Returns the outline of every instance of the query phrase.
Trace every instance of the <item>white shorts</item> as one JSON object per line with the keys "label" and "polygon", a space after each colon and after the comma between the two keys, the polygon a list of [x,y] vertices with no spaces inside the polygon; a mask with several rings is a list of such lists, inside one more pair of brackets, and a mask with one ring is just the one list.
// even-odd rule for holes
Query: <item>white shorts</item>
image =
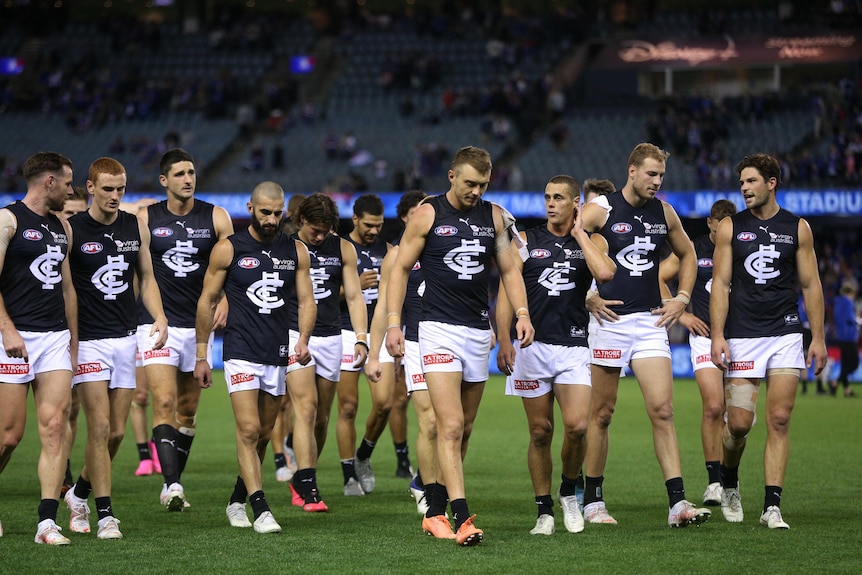
{"label": "white shorts", "polygon": [[10,358],[6,353],[0,335],[0,383],[24,384],[34,380],[36,375],[41,373],[58,370],[66,370],[71,372],[70,335],[69,329],[60,331],[44,332],[18,331],[28,352],[28,363],[22,358]]}
{"label": "white shorts", "polygon": [[711,360],[711,339],[708,337],[699,336],[695,334],[690,334],[689,337],[691,360],[692,366],[695,372],[701,369],[719,369]]}
{"label": "white shorts", "polygon": [[554,384],[570,384],[591,386],[590,363],[590,352],[587,347],[558,345],[536,342],[526,348],[520,349],[517,339],[514,343],[517,352],[512,374],[506,379],[506,395],[530,398],[539,397],[552,392]]}
{"label": "white shorts", "polygon": [[405,374],[405,382],[408,393],[409,394],[415,391],[427,390],[427,386],[421,364],[421,356],[419,343],[415,341],[405,340],[404,345],[404,357],[403,355]]}
{"label": "white shorts", "polygon": [[136,335],[131,335],[120,338],[111,338],[83,341],[79,342],[78,360],[77,368],[72,381],[74,386],[84,382],[99,381],[109,381],[108,389],[132,389],[136,388],[135,375],[135,365]]}
{"label": "white shorts", "polygon": [[[342,330],[341,334],[342,346],[341,364],[340,371],[361,371],[363,367],[354,367],[355,356],[354,355],[354,349],[357,339],[354,331]],[[394,363],[394,359],[389,354],[384,345],[382,345],[378,356],[380,363]]]}
{"label": "white shorts", "polygon": [[297,355],[294,348],[295,344],[299,339],[299,332],[294,330],[288,330],[288,342],[289,348],[288,364],[286,367],[286,373],[288,373],[302,369],[315,366],[314,358],[312,358],[308,364],[303,365],[297,361]]}
{"label": "white shorts", "polygon": [[342,352],[342,335],[333,335],[331,336],[311,336],[309,342],[308,346],[312,356],[312,359],[309,365],[314,365],[316,375],[337,383],[340,379]]}
{"label": "white shorts", "polygon": [[759,379],[765,377],[768,369],[789,368],[805,369],[805,362],[802,345],[802,334],[784,334],[786,335],[757,338],[732,338],[727,341],[731,358],[731,362],[726,373],[726,378],[736,378]]}
{"label": "white shorts", "polygon": [[671,358],[667,332],[666,328],[654,326],[659,317],[648,312],[639,312],[620,316],[617,322],[605,321],[603,327],[591,316],[589,328],[589,339],[592,364],[608,367],[624,367],[632,360],[655,357]]}
{"label": "white shorts", "polygon": [[418,329],[419,341],[423,373],[438,372],[462,372],[462,381],[478,383],[487,381],[489,373],[488,362],[492,337],[491,330],[481,329],[430,321],[420,321]]}
{"label": "white shorts", "polygon": [[286,366],[279,366],[269,365],[243,360],[233,359],[224,361],[224,372],[227,388],[229,393],[240,391],[257,390],[265,392],[272,396],[279,397],[285,395],[285,386]]}
{"label": "white shorts", "polygon": [[[160,349],[153,351],[152,347],[158,336],[149,337],[152,324],[138,325],[137,334],[138,347],[142,355],[142,362],[144,366],[156,364],[171,365],[175,367],[181,372],[194,372],[196,360],[196,337],[195,328],[184,328],[169,326],[167,343]],[[209,336],[207,350],[207,360],[212,366],[212,347],[214,337],[212,331]]]}

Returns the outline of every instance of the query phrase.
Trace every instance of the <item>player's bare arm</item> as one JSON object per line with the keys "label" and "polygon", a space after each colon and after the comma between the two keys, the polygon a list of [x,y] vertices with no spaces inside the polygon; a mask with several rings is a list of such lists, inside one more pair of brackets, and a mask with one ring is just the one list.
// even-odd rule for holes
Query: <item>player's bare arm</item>
{"label": "player's bare arm", "polygon": [[139,286],[139,293],[145,308],[154,319],[149,335],[151,337],[158,331],[159,336],[151,349],[161,349],[167,341],[168,329],[168,321],[164,312],[159,288],[153,270],[150,248],[150,235],[148,229],[139,218],[137,222],[141,239],[141,248],[139,254],[136,271],[136,280],[135,285]]}
{"label": "player's bare arm", "polygon": [[[342,275],[344,298],[347,304],[351,323],[356,334],[367,333],[368,322],[367,315],[367,308],[362,297],[361,288],[358,271],[358,257],[355,248],[352,243],[340,238],[343,270]],[[359,343],[354,346],[355,368],[363,365],[367,358],[367,348]]]}
{"label": "player's bare arm", "polygon": [[222,239],[213,247],[204,280],[201,296],[199,297],[196,314],[196,355],[198,359],[195,364],[194,377],[202,388],[209,388],[212,384],[212,377],[210,365],[206,360],[208,349],[209,335],[213,328],[214,316],[226,279],[228,268],[232,260],[234,251],[231,243],[226,239]]}
{"label": "player's bare arm", "polygon": [[713,257],[713,270],[710,300],[711,350],[711,358],[713,363],[721,369],[726,370],[731,360],[728,344],[724,336],[724,332],[729,305],[729,299],[730,283],[732,275],[732,248],[731,243],[733,231],[733,223],[731,218],[725,218],[719,226],[715,239],[715,247]]}
{"label": "player's bare arm", "polygon": [[[521,269],[516,262],[519,258],[516,250],[512,249],[512,243],[507,241],[504,248],[502,244],[497,246],[495,256],[501,279],[501,283],[504,287],[509,302],[515,310],[516,320],[516,336],[520,343],[520,347],[524,348],[532,344],[535,335],[535,331],[530,318],[527,297]],[[508,230],[504,225],[502,213],[498,206],[492,205],[495,230],[498,237],[504,234],[508,234]]]}
{"label": "player's bare arm", "polygon": [[313,293],[313,286],[310,275],[310,258],[307,248],[303,242],[295,239],[298,263],[295,277],[298,306],[298,321],[299,339],[294,349],[297,355],[297,361],[302,365],[307,365],[311,360],[311,354],[308,348],[308,344],[315,324],[317,311]]}

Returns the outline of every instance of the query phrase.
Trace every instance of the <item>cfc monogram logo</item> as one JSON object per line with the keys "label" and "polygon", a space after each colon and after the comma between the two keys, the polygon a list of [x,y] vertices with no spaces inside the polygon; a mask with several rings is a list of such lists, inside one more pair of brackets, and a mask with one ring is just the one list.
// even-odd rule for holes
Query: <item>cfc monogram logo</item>
{"label": "cfc monogram logo", "polygon": [[165,252],[162,257],[163,263],[174,272],[174,277],[184,277],[198,269],[200,265],[190,260],[190,256],[198,253],[198,248],[194,246],[192,241],[181,241],[177,240],[176,247]]}
{"label": "cfc monogram logo", "polygon": [[263,272],[261,280],[256,281],[247,288],[246,293],[251,302],[258,306],[258,312],[261,314],[270,314],[272,310],[283,306],[285,302],[279,295],[274,292],[285,285],[277,272]]}
{"label": "cfc monogram logo", "polygon": [[123,256],[108,256],[106,264],[102,266],[95,272],[91,278],[91,282],[98,290],[104,294],[104,300],[110,301],[116,299],[118,295],[124,292],[128,289],[128,283],[123,281],[122,274],[129,268],[129,264],[125,262]]}
{"label": "cfc monogram logo", "polygon": [[618,252],[616,256],[617,261],[625,268],[629,270],[632,277],[637,277],[642,276],[644,272],[653,268],[655,263],[650,260],[644,258],[655,250],[656,246],[649,237],[635,237],[633,244],[626,247]]}
{"label": "cfc monogram logo", "polygon": [[55,285],[61,281],[62,277],[58,269],[58,265],[65,259],[60,246],[47,246],[47,251],[32,262],[29,268],[34,277],[42,283],[42,290],[53,290]]}
{"label": "cfc monogram logo", "polygon": [[773,267],[774,261],[778,259],[781,255],[773,245],[761,245],[758,250],[747,257],[744,262],[744,266],[747,272],[755,279],[755,284],[766,284],[768,279],[773,279],[779,276],[780,272]]}
{"label": "cfc monogram logo", "polygon": [[486,247],[481,245],[479,239],[471,240],[461,239],[461,246],[452,249],[444,256],[443,261],[447,266],[458,274],[457,278],[461,280],[469,280],[475,275],[484,271],[484,265],[475,259],[486,252]]}
{"label": "cfc monogram logo", "polygon": [[562,291],[571,290],[575,288],[575,283],[569,280],[569,275],[570,269],[569,262],[554,262],[553,267],[544,269],[538,281],[540,285],[548,289],[548,296],[559,296]]}
{"label": "cfc monogram logo", "polygon": [[327,298],[332,294],[331,290],[325,287],[325,282],[330,279],[331,275],[327,273],[325,268],[310,268],[310,274],[313,287],[313,295],[316,304]]}

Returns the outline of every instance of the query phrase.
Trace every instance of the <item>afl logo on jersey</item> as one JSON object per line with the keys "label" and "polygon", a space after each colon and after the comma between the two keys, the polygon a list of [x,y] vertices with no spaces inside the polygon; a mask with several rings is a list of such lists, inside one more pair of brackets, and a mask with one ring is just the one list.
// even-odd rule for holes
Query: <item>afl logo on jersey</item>
{"label": "afl logo on jersey", "polygon": [[237,263],[238,266],[247,269],[253,269],[259,266],[261,262],[257,259],[252,257],[245,257],[240,259]]}
{"label": "afl logo on jersey", "polygon": [[538,248],[530,251],[530,257],[536,259],[545,259],[551,256],[551,252],[546,249]]}
{"label": "afl logo on jersey", "polygon": [[611,231],[618,234],[623,234],[631,232],[633,228],[631,224],[624,222],[618,222],[611,227]]}
{"label": "afl logo on jersey", "polygon": [[102,251],[103,247],[101,243],[97,242],[85,242],[81,247],[81,251],[87,254],[96,254]]}
{"label": "afl logo on jersey", "polygon": [[455,226],[447,225],[442,225],[437,227],[434,231],[435,235],[440,236],[452,236],[457,234],[458,230]]}
{"label": "afl logo on jersey", "polygon": [[156,237],[163,238],[169,237],[173,235],[173,230],[169,228],[165,227],[156,228],[152,231],[152,235]]}
{"label": "afl logo on jersey", "polygon": [[32,241],[39,241],[43,238],[43,234],[39,231],[34,229],[28,229],[22,232],[22,238]]}
{"label": "afl logo on jersey", "polygon": [[710,258],[702,258],[698,260],[698,267],[706,268],[710,268],[713,267],[713,260]]}
{"label": "afl logo on jersey", "polygon": [[757,238],[757,234],[753,232],[743,231],[736,236],[739,241],[748,242],[755,240]]}

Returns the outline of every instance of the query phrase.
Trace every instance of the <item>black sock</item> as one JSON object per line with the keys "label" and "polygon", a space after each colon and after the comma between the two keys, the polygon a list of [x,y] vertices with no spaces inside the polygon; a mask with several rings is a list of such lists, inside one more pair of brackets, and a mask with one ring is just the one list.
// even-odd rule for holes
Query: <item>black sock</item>
{"label": "black sock", "polygon": [[169,487],[172,483],[179,482],[178,457],[176,446],[178,432],[173,426],[165,424],[157,425],[153,430],[153,436],[158,456],[165,482]]}
{"label": "black sock", "polygon": [[287,466],[286,458],[283,453],[275,453],[274,456],[275,465],[276,469],[283,468]]}
{"label": "black sock", "polygon": [[254,518],[256,519],[265,512],[270,511],[270,509],[266,500],[263,490],[259,490],[249,495],[249,501],[253,511]]}
{"label": "black sock", "polygon": [[106,517],[113,516],[113,514],[110,495],[106,497],[99,497],[95,498],[95,503],[99,520],[100,520]]}
{"label": "black sock", "polygon": [[603,501],[603,494],[602,490],[603,476],[595,477],[585,476],[585,482],[584,505],[587,505],[594,502]]}
{"label": "black sock", "polygon": [[580,489],[582,492],[585,488],[584,479],[584,475],[582,469],[575,480],[576,489]]}
{"label": "black sock", "polygon": [[723,488],[729,488],[734,489],[738,488],[738,473],[739,467],[730,468],[726,467],[722,464],[720,464],[720,480]]}
{"label": "black sock", "polygon": [[429,507],[425,517],[432,517],[445,514],[448,501],[447,500],[445,488],[442,484],[436,482],[425,484],[425,497]]}
{"label": "black sock", "polygon": [[89,495],[92,491],[92,486],[90,482],[79,476],[78,480],[75,483],[74,491],[74,495],[80,499],[84,500],[88,499]]}
{"label": "black sock", "polygon": [[194,437],[194,435],[188,435],[181,432],[177,431],[176,449],[178,458],[178,481],[186,466],[189,457],[190,451]]}
{"label": "black sock", "polygon": [[149,445],[146,441],[145,443],[138,443],[136,444],[140,461],[148,460],[152,458],[149,449]]}
{"label": "black sock", "polygon": [[782,490],[782,487],[778,486],[773,486],[767,485],[765,488],[765,497],[763,511],[765,512],[769,506],[775,506],[780,507]]}
{"label": "black sock", "polygon": [[370,458],[372,454],[376,444],[377,443],[368,441],[364,436],[359,447],[356,452],[356,458],[362,460],[366,460]]}
{"label": "black sock", "polygon": [[706,461],[705,463],[706,469],[708,473],[708,483],[711,484],[715,483],[720,482],[720,461]]}
{"label": "black sock", "polygon": [[351,478],[358,479],[356,475],[355,468],[355,464],[353,459],[341,461],[341,465],[343,476],[345,486]]}
{"label": "black sock", "polygon": [[41,499],[38,509],[39,518],[39,522],[49,519],[56,521],[59,504],[59,500],[55,499]]}
{"label": "black sock", "polygon": [[553,508],[553,502],[552,498],[550,494],[546,495],[536,496],[535,501],[538,508],[537,517],[543,515],[547,515],[554,516]]}
{"label": "black sock", "polygon": [[665,482],[669,501],[669,508],[672,508],[677,503],[685,499],[685,494],[683,480],[681,477],[677,477],[669,479]]}
{"label": "black sock", "polygon": [[72,485],[73,481],[73,477],[71,471],[71,466],[70,459],[67,458],[67,462],[65,475],[64,480],[64,485]]}
{"label": "black sock", "polygon": [[561,497],[576,495],[577,481],[578,480],[569,478],[563,474],[561,474],[561,484],[559,493]]}
{"label": "black sock", "polygon": [[470,516],[466,499],[460,498],[461,499],[452,500],[450,503],[456,531]]}
{"label": "black sock", "polygon": [[292,484],[294,488],[304,501],[309,502],[309,497],[312,491],[313,490],[317,491],[316,478],[316,468],[305,468],[297,470],[292,479]]}
{"label": "black sock", "polygon": [[292,449],[293,447],[293,432],[289,432],[285,439],[285,446]]}
{"label": "black sock", "polygon": [[235,503],[240,503],[245,504],[248,494],[247,489],[241,476],[237,476],[237,478],[234,489],[229,501],[230,504]]}
{"label": "black sock", "polygon": [[399,465],[409,465],[409,449],[407,441],[394,443],[395,452],[397,459]]}

